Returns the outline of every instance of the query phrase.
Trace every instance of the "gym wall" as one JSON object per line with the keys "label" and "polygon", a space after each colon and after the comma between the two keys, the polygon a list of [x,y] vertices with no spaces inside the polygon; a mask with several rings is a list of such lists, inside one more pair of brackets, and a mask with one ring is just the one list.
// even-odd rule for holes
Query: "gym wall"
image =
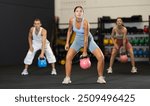
{"label": "gym wall", "polygon": [[[55,0],[55,15],[60,17],[60,23],[68,23],[68,19],[72,16],[73,16],[73,11],[74,7],[78,5],[82,5],[84,8],[85,13],[85,17],[90,21],[88,22],[97,22],[97,18],[99,17],[106,16],[110,16],[111,18],[115,18],[119,16],[122,17],[130,17],[133,15],[142,15],[143,19],[144,20],[148,20],[148,16],[150,15],[150,0]],[[66,25],[60,25],[60,28],[62,28],[66,27]],[[97,27],[97,25],[91,25],[91,27]]]}
{"label": "gym wall", "polygon": [[40,18],[42,22],[43,27],[45,27],[48,31],[48,38],[50,41],[51,31],[54,15],[54,0],[42,0],[44,1],[38,0],[0,0],[0,15],[1,13],[0,20],[0,50],[0,65],[14,65],[23,64],[24,57],[25,57],[28,50],[28,32],[33,23],[34,18]]}

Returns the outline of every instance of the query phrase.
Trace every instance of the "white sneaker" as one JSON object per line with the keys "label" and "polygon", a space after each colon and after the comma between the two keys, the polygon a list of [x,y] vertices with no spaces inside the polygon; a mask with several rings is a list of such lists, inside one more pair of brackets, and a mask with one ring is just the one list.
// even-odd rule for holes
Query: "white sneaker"
{"label": "white sneaker", "polygon": [[28,73],[27,69],[24,69],[21,74],[22,75],[28,75]]}
{"label": "white sneaker", "polygon": [[111,67],[110,67],[106,70],[108,70],[107,73],[110,74],[113,72]]}
{"label": "white sneaker", "polygon": [[62,83],[63,84],[67,84],[71,83],[70,77],[65,77]]}
{"label": "white sneaker", "polygon": [[52,69],[51,74],[52,75],[57,75],[56,69]]}
{"label": "white sneaker", "polygon": [[137,68],[136,67],[132,67],[131,73],[137,73]]}
{"label": "white sneaker", "polygon": [[99,76],[101,77],[98,77],[97,83],[100,83],[105,84],[106,82],[103,76]]}

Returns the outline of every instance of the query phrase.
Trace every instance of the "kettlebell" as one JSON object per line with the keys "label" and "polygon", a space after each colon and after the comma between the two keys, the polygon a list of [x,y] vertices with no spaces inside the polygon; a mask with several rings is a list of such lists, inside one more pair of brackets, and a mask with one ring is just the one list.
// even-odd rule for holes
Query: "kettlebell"
{"label": "kettlebell", "polygon": [[61,65],[64,65],[65,63],[65,59],[62,59],[60,62]]}
{"label": "kettlebell", "polygon": [[149,38],[147,36],[145,39],[145,45],[148,45],[149,43]]}
{"label": "kettlebell", "polygon": [[136,38],[137,39],[133,39],[133,41],[134,45],[138,45],[139,44],[139,40]]}
{"label": "kettlebell", "polygon": [[122,46],[120,49],[120,55],[119,59],[121,63],[126,63],[128,61],[128,57],[126,53],[126,52]]}
{"label": "kettlebell", "polygon": [[135,57],[139,56],[138,55],[137,50],[135,47],[133,51]]}
{"label": "kettlebell", "polygon": [[122,54],[121,56],[120,54],[120,62],[122,63],[126,63],[128,60],[128,56],[126,54]]}
{"label": "kettlebell", "polygon": [[146,25],[144,25],[143,33],[144,31],[144,33],[148,33],[148,26]]}
{"label": "kettlebell", "polygon": [[131,44],[135,44],[134,43],[132,38],[129,40]]}
{"label": "kettlebell", "polygon": [[113,45],[113,42],[111,38],[109,40],[109,44],[112,45]]}
{"label": "kettlebell", "polygon": [[80,59],[80,67],[85,70],[86,69],[90,68],[91,66],[91,62],[89,57],[87,56],[83,57],[81,54]]}
{"label": "kettlebell", "polygon": [[150,53],[150,52],[147,47],[146,50],[144,52],[144,57],[149,57]]}
{"label": "kettlebell", "polygon": [[109,40],[106,38],[105,37],[103,41],[104,45],[108,45],[109,44]]}
{"label": "kettlebell", "polygon": [[140,57],[144,56],[143,55],[143,49],[141,47],[138,51],[139,58]]}
{"label": "kettlebell", "polygon": [[38,67],[41,68],[47,67],[47,62],[45,57],[43,58],[38,57]]}
{"label": "kettlebell", "polygon": [[144,38],[141,38],[139,41],[140,45],[144,45],[145,41]]}

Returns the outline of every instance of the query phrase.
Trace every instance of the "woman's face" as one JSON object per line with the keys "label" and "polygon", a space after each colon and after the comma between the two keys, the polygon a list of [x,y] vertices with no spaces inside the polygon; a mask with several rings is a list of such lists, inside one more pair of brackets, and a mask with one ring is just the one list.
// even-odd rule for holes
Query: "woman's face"
{"label": "woman's face", "polygon": [[122,19],[117,19],[116,23],[119,27],[120,26],[123,24]]}
{"label": "woman's face", "polygon": [[74,13],[75,13],[75,17],[78,18],[82,18],[83,16],[83,9],[81,8],[77,8]]}

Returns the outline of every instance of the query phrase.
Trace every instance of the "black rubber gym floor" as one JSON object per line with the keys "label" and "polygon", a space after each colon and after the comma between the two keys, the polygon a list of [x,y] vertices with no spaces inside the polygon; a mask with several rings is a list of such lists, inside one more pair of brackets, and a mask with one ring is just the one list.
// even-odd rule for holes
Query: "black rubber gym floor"
{"label": "black rubber gym floor", "polygon": [[73,65],[72,75],[71,77],[72,83],[68,85],[62,85],[61,83],[63,79],[65,76],[64,70],[64,66],[57,64],[56,63],[56,67],[58,75],[54,76],[50,75],[51,68],[50,66],[46,68],[42,69],[40,69],[36,66],[32,65],[29,69],[29,75],[27,76],[21,76],[20,74],[23,69],[23,65],[21,66],[1,66],[0,69],[0,88],[3,89],[149,89],[150,87],[150,64],[147,62],[137,62],[136,65],[138,69],[138,73],[136,74],[131,74],[131,67],[130,63],[126,63],[124,64],[117,62],[115,62],[113,69],[113,74],[108,74],[107,75],[106,70],[108,67],[108,63],[105,64],[105,68],[104,75],[107,82],[106,84],[100,84],[96,83],[98,77],[97,74],[96,66],[96,62],[92,62],[92,67],[89,69],[85,71],[81,69],[77,63]]}

